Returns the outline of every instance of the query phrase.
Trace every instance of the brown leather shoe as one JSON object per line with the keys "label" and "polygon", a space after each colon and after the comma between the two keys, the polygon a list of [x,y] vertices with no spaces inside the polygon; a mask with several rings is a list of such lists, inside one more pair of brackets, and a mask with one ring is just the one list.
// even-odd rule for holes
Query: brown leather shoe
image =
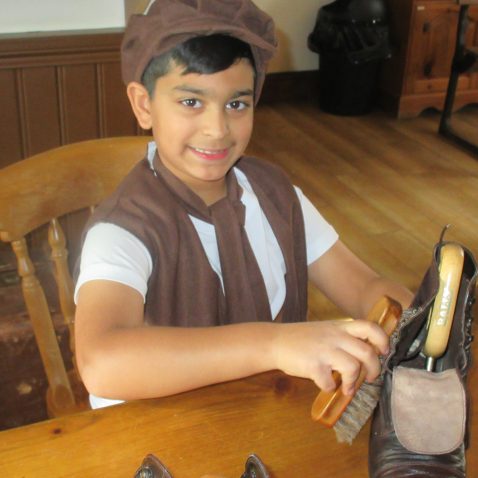
{"label": "brown leather shoe", "polygon": [[165,466],[161,463],[157,457],[149,453],[144,459],[139,469],[135,472],[134,478],[172,478],[172,476]]}
{"label": "brown leather shoe", "polygon": [[411,477],[448,478],[465,478],[465,449],[467,445],[467,411],[466,376],[471,360],[472,314],[477,276],[477,265],[470,251],[465,249],[465,261],[449,343],[444,356],[437,360],[434,372],[425,372],[425,358],[420,352],[424,342],[429,311],[438,290],[438,269],[439,245],[435,248],[433,261],[421,284],[410,309],[404,313],[396,336],[392,340],[391,351],[384,364],[386,370],[379,405],[375,410],[372,422],[369,449],[369,478],[404,478]]}
{"label": "brown leather shoe", "polygon": [[251,454],[247,459],[245,467],[245,471],[241,477],[242,478],[269,478],[269,474],[265,466],[259,457],[255,454]]}

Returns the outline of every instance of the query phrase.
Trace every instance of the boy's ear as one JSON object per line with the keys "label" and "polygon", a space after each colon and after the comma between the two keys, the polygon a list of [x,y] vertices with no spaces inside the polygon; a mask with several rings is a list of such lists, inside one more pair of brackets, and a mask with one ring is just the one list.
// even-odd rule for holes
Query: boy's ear
{"label": "boy's ear", "polygon": [[139,124],[143,129],[148,130],[152,128],[151,106],[151,102],[149,94],[146,88],[141,84],[137,82],[132,82],[127,85],[127,95],[134,114]]}

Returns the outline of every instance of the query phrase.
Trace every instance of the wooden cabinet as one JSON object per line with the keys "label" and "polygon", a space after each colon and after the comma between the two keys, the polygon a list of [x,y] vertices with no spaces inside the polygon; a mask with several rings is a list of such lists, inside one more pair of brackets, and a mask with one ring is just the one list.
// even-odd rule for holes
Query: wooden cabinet
{"label": "wooden cabinet", "polygon": [[[431,107],[442,110],[455,46],[459,8],[453,0],[386,0],[388,8],[393,50],[393,58],[383,63],[379,82],[380,102],[387,109],[392,111],[401,118],[418,116],[424,109]],[[478,73],[461,75],[454,104],[457,109],[469,103],[478,102]],[[467,32],[467,45],[478,45],[478,6],[469,10],[469,24]]]}

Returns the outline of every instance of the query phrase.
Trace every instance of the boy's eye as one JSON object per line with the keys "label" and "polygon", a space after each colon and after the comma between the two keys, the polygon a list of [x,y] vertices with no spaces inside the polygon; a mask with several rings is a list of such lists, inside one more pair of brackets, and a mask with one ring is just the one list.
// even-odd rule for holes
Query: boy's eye
{"label": "boy's eye", "polygon": [[202,106],[201,102],[198,100],[193,98],[189,98],[184,100],[183,101],[182,99],[181,104],[190,108],[198,108]]}
{"label": "boy's eye", "polygon": [[227,104],[227,109],[229,109],[239,111],[243,110],[249,106],[248,104],[243,101],[235,100]]}

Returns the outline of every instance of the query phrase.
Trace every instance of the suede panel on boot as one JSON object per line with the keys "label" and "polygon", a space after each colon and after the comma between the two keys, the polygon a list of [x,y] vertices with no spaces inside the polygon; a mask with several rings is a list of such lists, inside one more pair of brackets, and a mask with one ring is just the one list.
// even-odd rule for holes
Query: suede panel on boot
{"label": "suede panel on boot", "polygon": [[399,366],[394,369],[391,397],[391,409],[395,432],[401,445],[410,451],[422,454],[443,454],[451,452],[460,446],[464,439],[466,410],[466,402],[465,391],[456,370],[450,369],[443,372],[432,372]]}

